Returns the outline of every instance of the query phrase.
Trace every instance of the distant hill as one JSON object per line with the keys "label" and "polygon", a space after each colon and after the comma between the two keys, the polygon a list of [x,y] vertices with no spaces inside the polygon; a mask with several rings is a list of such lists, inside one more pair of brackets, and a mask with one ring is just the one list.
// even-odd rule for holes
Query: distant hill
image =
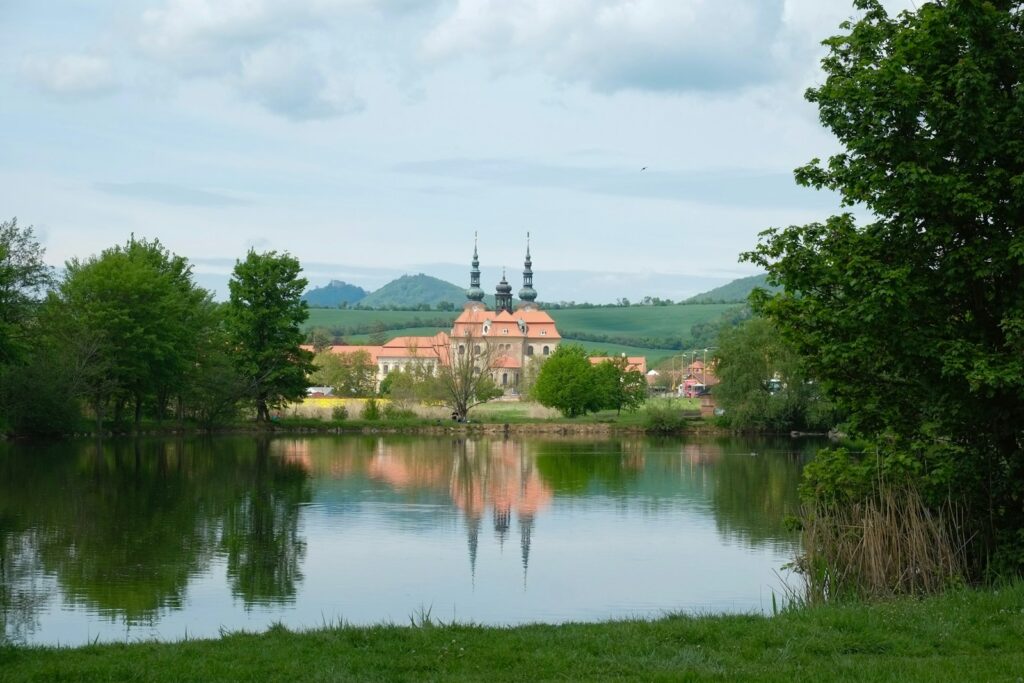
{"label": "distant hill", "polygon": [[735,280],[729,283],[692,297],[683,302],[687,304],[704,303],[745,303],[752,290],[759,287],[771,291],[778,291],[782,288],[767,285],[767,274],[760,274]]}
{"label": "distant hill", "polygon": [[337,280],[333,280],[327,285],[322,287],[310,289],[303,295],[303,299],[312,307],[336,307],[343,302],[354,304],[363,300],[369,294],[363,288]]}
{"label": "distant hill", "polygon": [[466,300],[465,290],[451,283],[421,273],[416,275],[404,275],[366,296],[360,303],[365,308],[379,308],[393,306],[405,308],[414,308],[421,304],[428,304],[432,307],[445,300],[459,308]]}

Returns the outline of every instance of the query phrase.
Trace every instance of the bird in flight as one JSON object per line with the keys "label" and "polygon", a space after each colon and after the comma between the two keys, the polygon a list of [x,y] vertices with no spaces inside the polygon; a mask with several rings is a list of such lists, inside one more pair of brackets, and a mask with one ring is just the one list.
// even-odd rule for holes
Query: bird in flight
{"label": "bird in flight", "polygon": [[641,168],[641,171],[644,171],[648,168],[645,166]]}

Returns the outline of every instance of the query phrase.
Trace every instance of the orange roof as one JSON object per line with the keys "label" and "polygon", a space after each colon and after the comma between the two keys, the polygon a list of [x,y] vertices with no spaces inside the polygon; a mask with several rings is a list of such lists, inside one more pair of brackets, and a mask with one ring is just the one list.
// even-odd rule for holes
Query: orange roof
{"label": "orange roof", "polygon": [[[382,347],[376,346],[350,345],[332,345],[327,349],[330,353],[341,354],[349,354],[361,351],[367,352],[370,356],[372,362],[376,363],[378,353]],[[303,345],[301,348],[312,351],[313,347],[310,345]]]}
{"label": "orange roof", "polygon": [[522,368],[521,359],[506,355],[501,355],[493,362],[493,367],[498,368],[510,368],[515,369]]}
{"label": "orange roof", "polygon": [[[646,361],[646,357],[642,356],[626,357],[626,371],[638,371],[642,374],[646,374],[647,370]],[[614,360],[614,356],[591,356],[589,359],[591,363],[595,365],[602,362]]]}
{"label": "orange roof", "polygon": [[[453,323],[453,336],[506,337],[537,339],[543,337],[547,339],[561,339],[553,320],[546,312],[535,309],[521,309],[512,313],[503,310],[498,312],[491,311],[479,306],[467,306]],[[520,320],[526,325],[526,334],[522,332],[519,326]],[[482,327],[489,321],[489,330],[485,335]]]}

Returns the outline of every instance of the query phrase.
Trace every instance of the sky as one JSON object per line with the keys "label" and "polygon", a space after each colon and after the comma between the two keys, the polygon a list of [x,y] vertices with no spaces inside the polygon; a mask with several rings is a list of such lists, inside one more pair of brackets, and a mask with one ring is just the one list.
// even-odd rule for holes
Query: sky
{"label": "sky", "polygon": [[[398,274],[423,272],[467,285],[474,234],[478,236],[484,288],[491,292],[503,266],[517,288],[528,231],[541,300],[609,301],[648,295],[677,299],[757,271],[738,259],[766,228],[821,220],[840,209],[836,196],[795,186],[792,169],[838,149],[802,93],[820,81],[821,41],[855,14],[850,0],[19,0],[0,0],[0,217],[33,226],[55,267],[136,237],[154,238],[192,261],[199,281],[222,292],[231,266],[249,250],[288,252],[299,258],[314,286],[338,278],[372,289]],[[890,12],[910,7],[910,0],[891,0]]]}

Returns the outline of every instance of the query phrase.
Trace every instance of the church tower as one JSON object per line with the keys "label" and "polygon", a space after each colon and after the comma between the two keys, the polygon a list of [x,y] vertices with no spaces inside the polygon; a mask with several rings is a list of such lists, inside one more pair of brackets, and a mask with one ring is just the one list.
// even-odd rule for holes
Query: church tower
{"label": "church tower", "polygon": [[529,244],[529,231],[527,234],[527,243],[526,256],[524,264],[523,279],[523,286],[518,295],[524,306],[528,306],[533,305],[537,297],[537,293],[533,287],[533,278],[532,263]]}
{"label": "church tower", "polygon": [[477,236],[474,232],[474,249],[472,261],[471,277],[470,288],[466,290],[466,295],[468,300],[474,302],[479,302],[483,300],[484,296],[484,292],[480,286],[480,277],[479,260],[477,250]]}
{"label": "church tower", "polygon": [[502,279],[496,287],[495,306],[495,313],[500,313],[501,311],[512,312],[512,287],[507,281],[504,269]]}

